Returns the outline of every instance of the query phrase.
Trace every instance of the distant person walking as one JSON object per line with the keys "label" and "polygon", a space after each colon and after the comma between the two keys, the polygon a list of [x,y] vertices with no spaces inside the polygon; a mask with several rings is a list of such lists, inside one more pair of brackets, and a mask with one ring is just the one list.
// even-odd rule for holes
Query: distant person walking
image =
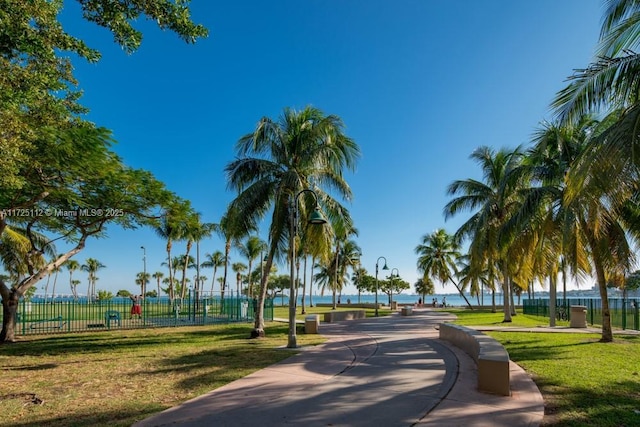
{"label": "distant person walking", "polygon": [[144,296],[140,295],[130,295],[129,297],[132,301],[132,305],[130,313],[130,319],[131,319],[136,315],[141,319],[142,310],[141,307],[141,302]]}

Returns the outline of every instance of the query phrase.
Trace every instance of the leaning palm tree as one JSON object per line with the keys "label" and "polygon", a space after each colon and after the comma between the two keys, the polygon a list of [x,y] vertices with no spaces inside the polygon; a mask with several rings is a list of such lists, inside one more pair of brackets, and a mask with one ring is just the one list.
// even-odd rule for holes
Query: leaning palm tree
{"label": "leaning palm tree", "polygon": [[433,233],[424,235],[420,244],[415,248],[415,252],[418,256],[417,266],[419,271],[423,274],[423,278],[437,278],[444,285],[449,281],[454,285],[460,294],[471,309],[473,308],[468,300],[459,284],[453,278],[458,274],[457,267],[459,260],[462,256],[460,252],[460,247],[453,237],[447,233],[444,229],[439,229]]}
{"label": "leaning palm tree", "polygon": [[[240,192],[232,204],[243,221],[254,227],[268,212],[272,213],[269,234],[270,247],[267,256],[266,271],[270,271],[273,262],[284,257],[289,243],[294,236],[290,236],[290,218],[298,211],[302,225],[318,204],[330,220],[340,215],[348,216],[348,212],[331,196],[335,195],[350,201],[352,193],[343,175],[344,168],[354,169],[360,153],[356,143],[344,134],[344,125],[338,116],[328,115],[313,107],[308,107],[300,111],[286,109],[278,121],[266,117],[260,120],[254,131],[240,139],[237,144],[238,158],[227,165],[226,170],[228,186]],[[254,328],[251,336],[264,336],[264,302],[266,291],[266,274],[261,282]],[[289,346],[295,346],[295,324],[290,321]],[[315,191],[316,199],[309,192],[299,193],[307,189]],[[331,193],[324,192],[330,189]]]}

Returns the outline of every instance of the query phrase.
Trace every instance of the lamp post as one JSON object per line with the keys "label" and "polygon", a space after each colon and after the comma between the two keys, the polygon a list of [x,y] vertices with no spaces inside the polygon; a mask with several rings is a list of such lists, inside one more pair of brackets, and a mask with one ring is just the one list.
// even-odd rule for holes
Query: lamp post
{"label": "lamp post", "polygon": [[143,251],[143,271],[142,284],[141,289],[143,297],[144,297],[146,289],[146,249],[144,246],[140,246]]}
{"label": "lamp post", "polygon": [[290,210],[290,281],[289,304],[289,331],[287,348],[297,348],[296,328],[295,315],[296,317],[295,296],[295,291],[296,287],[295,278],[296,251],[295,246],[295,240],[297,236],[298,206],[298,199],[302,193],[308,192],[313,196],[315,205],[314,210],[308,220],[308,224],[318,225],[325,224],[327,221],[319,210],[317,195],[313,190],[307,189],[303,189],[295,195],[292,199],[293,204]]}
{"label": "lamp post", "polygon": [[[397,268],[393,268],[391,271],[390,280],[390,305],[392,308],[393,304],[393,281],[394,277],[397,277],[399,277],[399,272]],[[394,275],[394,269],[396,273],[395,276]]]}
{"label": "lamp post", "polygon": [[382,269],[384,270],[388,270],[386,257],[382,256],[381,256],[377,259],[375,267],[375,316],[377,317],[379,316],[378,307],[378,271],[379,263],[380,259],[384,259],[384,265]]}

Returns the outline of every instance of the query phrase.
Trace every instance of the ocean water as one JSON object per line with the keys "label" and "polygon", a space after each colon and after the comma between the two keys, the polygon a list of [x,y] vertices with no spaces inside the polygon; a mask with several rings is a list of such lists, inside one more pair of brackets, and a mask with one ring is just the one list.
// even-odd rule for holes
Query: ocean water
{"label": "ocean water", "polygon": [[[439,306],[445,298],[447,306],[465,306],[467,305],[463,298],[458,294],[437,294],[433,295],[427,295],[425,299],[426,304],[430,304],[436,298]],[[340,300],[341,304],[346,304],[348,299],[353,303],[375,303],[375,294],[362,294],[359,298],[357,294],[355,295],[341,295]],[[397,295],[393,295],[393,300],[400,304],[410,304],[417,303],[422,295],[410,294],[401,294]],[[332,295],[323,295],[325,296],[315,295],[312,297],[313,304],[320,303],[332,303]],[[288,304],[288,297],[286,294],[283,298],[279,296],[274,299],[274,304],[279,305],[283,303],[284,305]],[[378,294],[378,303],[388,305],[389,299],[386,294]],[[465,295],[472,306],[478,306],[477,298]],[[491,305],[491,294],[486,294],[483,300],[484,305]],[[496,294],[496,304],[502,304],[502,294]],[[309,305],[309,296],[305,296],[305,305]],[[301,298],[299,295],[297,304],[301,305]]]}

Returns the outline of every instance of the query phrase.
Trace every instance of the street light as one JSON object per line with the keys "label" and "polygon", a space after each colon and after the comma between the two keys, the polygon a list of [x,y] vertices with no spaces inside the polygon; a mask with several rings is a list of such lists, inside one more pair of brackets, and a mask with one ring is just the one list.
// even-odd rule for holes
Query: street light
{"label": "street light", "polygon": [[287,348],[297,348],[296,327],[295,286],[295,269],[296,257],[295,240],[297,235],[298,207],[298,199],[302,193],[308,192],[313,196],[315,205],[314,210],[309,217],[308,224],[317,225],[325,224],[327,221],[319,210],[318,203],[318,199],[316,194],[313,190],[307,189],[303,189],[292,198],[293,204],[290,215],[290,259],[291,263],[290,270],[290,284],[289,307],[289,332]]}
{"label": "street light", "polygon": [[375,280],[376,278],[375,285],[375,316],[377,317],[379,316],[378,309],[378,268],[380,259],[384,259],[384,265],[382,269],[384,270],[388,270],[386,257],[382,256],[381,256],[377,259],[375,269]]}
{"label": "street light", "polygon": [[143,271],[142,284],[141,288],[142,292],[141,292],[143,296],[145,295],[146,287],[146,250],[144,246],[140,246],[143,251]]}
{"label": "street light", "polygon": [[[393,268],[391,271],[390,282],[390,306],[393,307],[393,298],[392,300],[393,294],[393,281],[394,277],[400,277],[399,276],[399,272],[397,268]],[[394,270],[396,271],[396,275],[394,276]]]}

